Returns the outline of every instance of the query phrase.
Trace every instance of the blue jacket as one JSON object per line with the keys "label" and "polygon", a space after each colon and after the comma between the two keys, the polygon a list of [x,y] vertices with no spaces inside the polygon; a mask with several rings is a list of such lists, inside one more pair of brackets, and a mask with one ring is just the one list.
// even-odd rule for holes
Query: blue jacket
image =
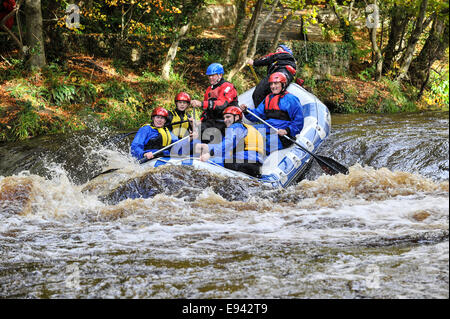
{"label": "blue jacket", "polygon": [[[253,113],[265,120],[274,127],[278,129],[283,129],[287,130],[288,134],[293,137],[300,133],[303,127],[304,121],[303,110],[300,102],[298,98],[292,94],[288,93],[279,99],[279,107],[281,111],[287,112],[291,120],[289,121],[278,119],[271,118],[267,118],[265,111],[265,99],[260,103],[256,109],[252,110]],[[249,113],[245,112],[245,116],[249,121],[255,122],[260,121],[253,116]],[[274,98],[274,95],[270,93],[270,98]]]}
{"label": "blue jacket", "polygon": [[[150,152],[154,153],[159,149],[145,149],[145,145],[151,140],[159,137],[160,133],[149,125],[145,125],[139,129],[136,135],[131,144],[130,151],[131,155],[138,159],[142,159],[145,153]],[[185,154],[189,154],[189,139],[186,140],[174,146],[179,151],[175,152],[179,155]],[[171,143],[177,142],[180,139],[171,132],[170,133],[172,139]],[[165,156],[170,156],[172,147],[165,150],[161,153]]]}
{"label": "blue jacket", "polygon": [[[209,149],[214,151],[214,157],[220,157],[224,160],[232,158],[234,163],[236,159],[244,160],[248,160],[250,162],[255,162],[263,163],[264,159],[262,155],[256,151],[252,150],[244,151],[243,145],[241,141],[247,136],[248,132],[247,128],[241,123],[233,123],[230,127],[226,128],[225,135],[221,143],[217,144],[208,144]],[[236,153],[232,151],[236,149]],[[237,145],[241,142],[240,146]]]}

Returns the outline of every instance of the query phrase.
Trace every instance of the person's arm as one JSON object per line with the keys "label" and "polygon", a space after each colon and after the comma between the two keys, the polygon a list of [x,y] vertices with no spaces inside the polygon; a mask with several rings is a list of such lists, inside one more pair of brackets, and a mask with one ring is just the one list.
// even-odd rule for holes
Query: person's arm
{"label": "person's arm", "polygon": [[277,58],[276,53],[269,53],[267,55],[253,61],[253,66],[257,67],[260,66],[266,66],[272,64],[275,60]]}
{"label": "person's arm", "polygon": [[[265,111],[264,113],[265,105],[265,98],[258,106],[257,108],[251,110],[252,112],[253,113],[263,119],[266,120]],[[246,119],[252,122],[258,122],[259,120],[255,117],[249,113],[247,111],[247,106],[243,112]],[[242,106],[241,104],[241,108],[242,110]]]}
{"label": "person's arm", "polygon": [[223,112],[223,110],[229,106],[232,102],[237,100],[237,92],[233,85],[228,82],[226,82],[223,84],[224,88],[216,99],[207,99],[207,95],[205,95],[205,99],[203,105],[204,110],[213,110],[219,113]]}
{"label": "person's arm", "polygon": [[244,126],[237,124],[233,124],[232,126],[226,129],[225,136],[221,143],[217,144],[208,144],[210,151],[210,155],[216,157],[220,157],[223,159],[230,157],[230,156],[240,140],[246,137],[246,130]]}
{"label": "person's arm", "polygon": [[146,152],[144,148],[147,143],[151,138],[155,138],[158,134],[155,135],[153,131],[154,131],[150,126],[146,125],[146,126],[141,127],[136,134],[131,144],[130,151],[131,155],[132,155],[138,159],[144,158],[143,157]]}
{"label": "person's arm", "polygon": [[291,95],[288,101],[289,102],[288,111],[289,116],[291,120],[286,130],[290,136],[294,137],[302,131],[304,122],[303,109],[299,99],[295,96]]}

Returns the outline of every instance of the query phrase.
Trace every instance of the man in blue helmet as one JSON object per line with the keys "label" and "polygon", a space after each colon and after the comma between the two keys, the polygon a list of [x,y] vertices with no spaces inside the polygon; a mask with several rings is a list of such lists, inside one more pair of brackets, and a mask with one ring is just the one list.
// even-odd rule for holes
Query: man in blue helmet
{"label": "man in blue helmet", "polygon": [[[202,139],[201,137],[203,143],[208,143],[214,140],[221,140],[225,130],[225,125],[223,121],[223,111],[230,106],[238,106],[237,92],[233,84],[224,80],[223,76],[224,72],[224,69],[222,65],[218,63],[213,63],[207,67],[206,74],[209,79],[210,85],[206,90],[203,101],[195,100],[190,101],[193,107],[202,107],[203,111],[201,118],[202,126],[201,124]],[[215,128],[218,130],[210,130],[204,134],[205,130],[210,128]]]}
{"label": "man in blue helmet", "polygon": [[267,66],[267,76],[259,82],[254,91],[252,96],[255,108],[264,100],[267,95],[271,93],[269,84],[268,80],[271,74],[277,72],[281,72],[286,76],[287,80],[287,85],[288,87],[295,75],[296,71],[296,61],[293,55],[292,50],[287,46],[283,44],[279,45],[274,53],[270,53],[260,58],[255,60],[249,59],[247,63],[256,67],[259,66]]}

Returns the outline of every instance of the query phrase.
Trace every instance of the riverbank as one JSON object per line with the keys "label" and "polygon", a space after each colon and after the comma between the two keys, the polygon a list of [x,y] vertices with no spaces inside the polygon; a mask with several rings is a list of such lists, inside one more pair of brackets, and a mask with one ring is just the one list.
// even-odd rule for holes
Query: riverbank
{"label": "riverbank", "polygon": [[[14,141],[54,133],[62,133],[73,130],[84,130],[93,122],[100,126],[107,126],[117,130],[134,129],[149,121],[151,110],[157,106],[173,108],[173,97],[180,91],[187,91],[193,98],[202,99],[204,90],[208,84],[203,74],[205,66],[209,64],[211,57],[189,55],[174,66],[174,72],[169,81],[161,80],[157,66],[148,65],[144,67],[131,69],[121,60],[106,58],[100,58],[78,54],[70,54],[62,61],[52,62],[40,72],[28,73],[21,62],[12,58],[0,61],[0,141]],[[331,76],[325,80],[314,80],[308,76],[308,70],[302,70],[302,77],[306,76],[304,86],[328,106],[332,113],[382,113],[411,112],[435,108],[449,108],[426,93],[416,102],[417,92],[410,88],[400,86],[386,78],[379,82],[371,81],[370,76],[364,68],[358,72],[356,68],[346,76]],[[245,68],[233,81],[240,94],[255,85],[252,74]]]}

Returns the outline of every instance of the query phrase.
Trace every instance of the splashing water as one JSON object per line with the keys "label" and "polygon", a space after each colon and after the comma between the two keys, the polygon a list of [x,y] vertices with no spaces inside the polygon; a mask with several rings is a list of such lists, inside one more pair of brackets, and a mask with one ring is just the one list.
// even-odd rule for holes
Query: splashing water
{"label": "splashing water", "polygon": [[[57,155],[46,154],[45,160],[17,173],[0,176],[0,296],[8,298],[18,297],[37,298],[366,298],[448,298],[448,263],[449,185],[444,173],[448,160],[448,145],[440,139],[434,142],[447,149],[444,158],[438,157],[428,167],[443,167],[433,171],[421,167],[412,169],[408,159],[403,167],[398,167],[397,155],[391,154],[394,165],[377,167],[378,160],[371,162],[362,158],[350,167],[350,175],[325,176],[314,165],[307,179],[286,189],[272,189],[250,180],[227,178],[186,167],[160,167],[153,170],[136,164],[122,148],[103,147],[99,138],[85,139],[77,144],[77,137],[69,137],[66,141],[80,149],[67,157],[70,163],[77,163],[75,154],[83,154],[78,162],[89,168],[57,161],[59,154],[67,154],[69,149],[62,146]],[[326,148],[320,152],[347,164],[348,155],[334,144],[348,134],[338,123],[336,132],[329,144],[333,152]],[[94,167],[100,171],[112,167],[124,167],[119,174],[88,181]],[[411,119],[401,130],[417,130],[419,125],[411,127]],[[347,148],[356,148],[360,142],[352,140]],[[86,159],[94,154],[102,158],[91,162]],[[379,125],[369,126],[376,137]],[[45,167],[45,174],[35,174],[39,167]],[[89,174],[77,178],[77,173],[89,170]],[[415,142],[409,152],[416,153]]]}

